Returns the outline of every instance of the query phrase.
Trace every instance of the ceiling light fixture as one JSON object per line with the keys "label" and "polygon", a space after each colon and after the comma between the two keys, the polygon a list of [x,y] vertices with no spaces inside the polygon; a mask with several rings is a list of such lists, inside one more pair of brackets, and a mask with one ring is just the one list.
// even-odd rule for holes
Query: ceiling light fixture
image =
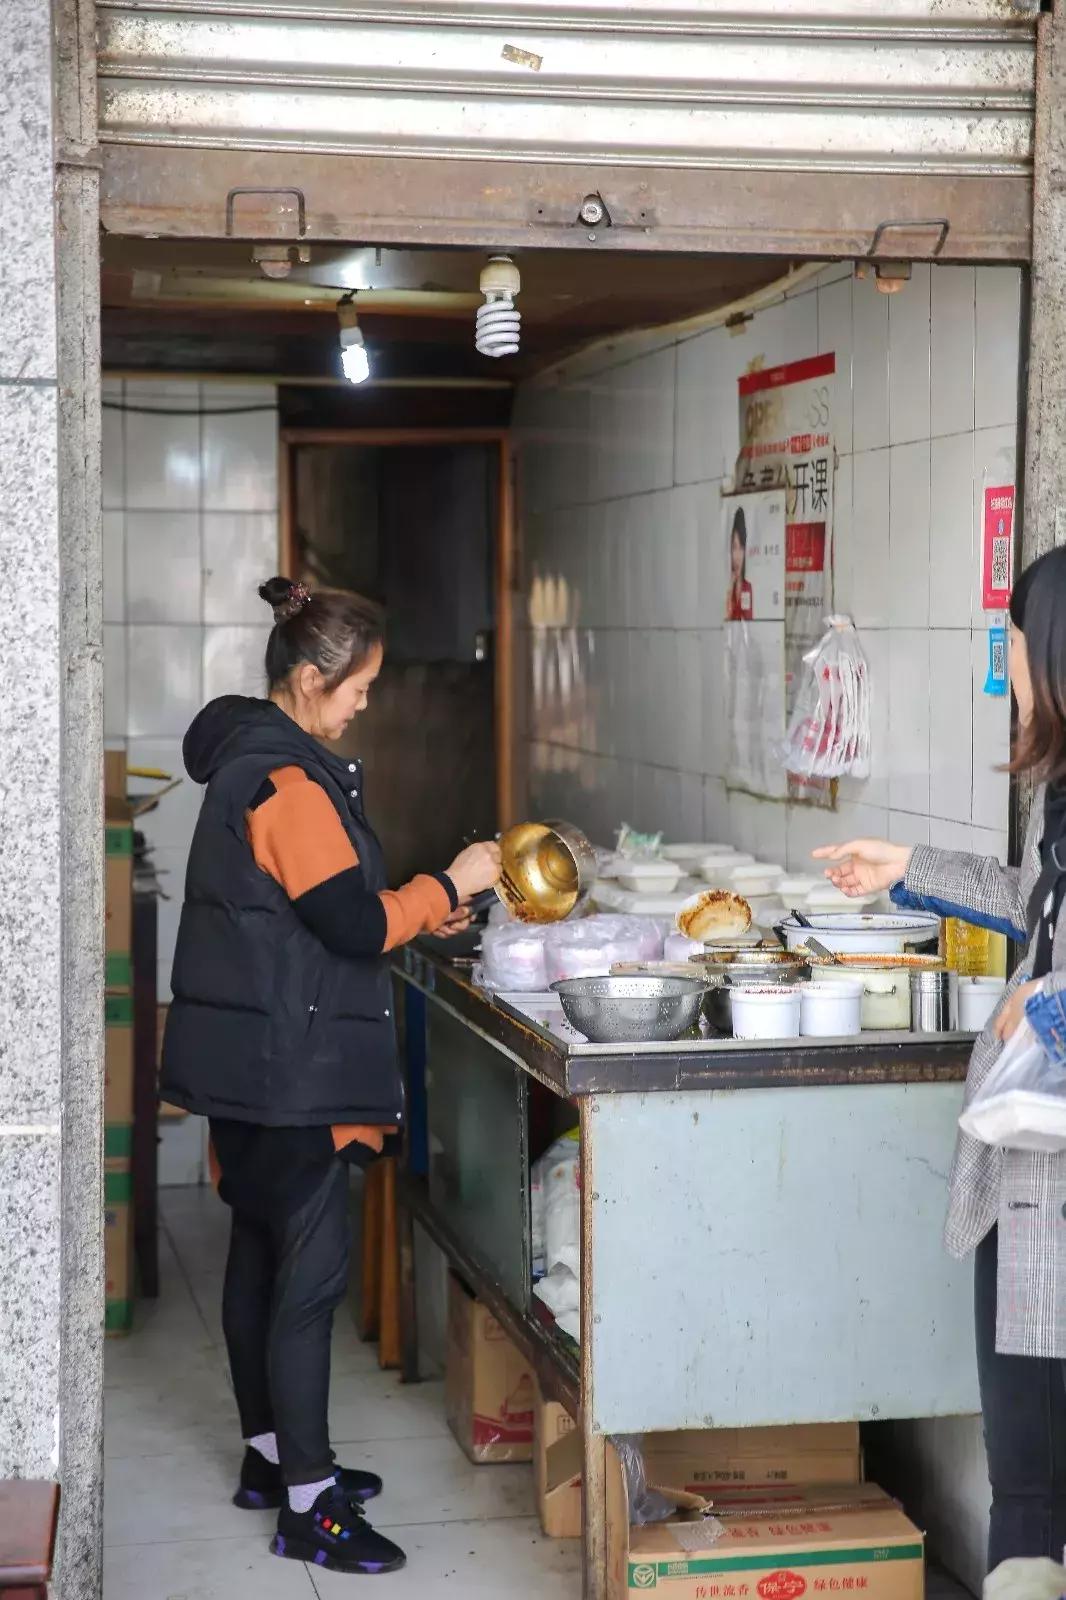
{"label": "ceiling light fixture", "polygon": [[342,368],[345,378],[354,385],[364,382],[370,377],[370,363],[355,307],[353,294],[348,294],[338,303],[337,312],[340,327],[339,340],[341,350]]}
{"label": "ceiling light fixture", "polygon": [[521,286],[519,270],[509,255],[492,256],[481,272],[479,286],[486,303],[477,309],[476,317],[475,346],[481,355],[497,358],[516,354],[519,350],[521,314],[513,304]]}

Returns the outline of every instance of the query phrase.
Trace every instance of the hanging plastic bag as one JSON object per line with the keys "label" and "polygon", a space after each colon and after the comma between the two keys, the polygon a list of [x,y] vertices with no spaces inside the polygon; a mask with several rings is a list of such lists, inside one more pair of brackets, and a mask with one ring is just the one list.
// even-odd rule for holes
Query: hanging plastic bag
{"label": "hanging plastic bag", "polygon": [[826,619],[828,629],[817,645],[803,656],[803,677],[797,691],[783,751],[785,770],[803,780],[851,775],[860,778],[868,777],[870,758],[871,687],[869,668],[850,618],[834,614]]}
{"label": "hanging plastic bag", "polygon": [[998,1147],[1055,1154],[1066,1149],[1066,1064],[1053,1063],[1028,1021],[1024,1020],[1005,1045],[997,1061],[958,1121],[963,1131],[981,1142]]}

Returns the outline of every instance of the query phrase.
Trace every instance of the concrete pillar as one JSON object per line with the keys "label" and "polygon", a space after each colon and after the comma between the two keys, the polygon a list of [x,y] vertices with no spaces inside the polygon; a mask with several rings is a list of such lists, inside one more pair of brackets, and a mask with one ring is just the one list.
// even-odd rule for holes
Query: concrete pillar
{"label": "concrete pillar", "polygon": [[1031,299],[1022,534],[1023,564],[1066,540],[1066,194],[1062,185],[1066,158],[1066,5],[1056,0],[1052,8],[1041,15],[1038,22]]}
{"label": "concrete pillar", "polygon": [[55,1591],[62,1600],[91,1600],[100,1590],[102,1270],[101,1123],[102,1080],[101,705],[98,266],[91,69],[92,5],[68,0],[6,0],[0,11],[0,551],[0,1474],[61,1481],[60,1577]]}

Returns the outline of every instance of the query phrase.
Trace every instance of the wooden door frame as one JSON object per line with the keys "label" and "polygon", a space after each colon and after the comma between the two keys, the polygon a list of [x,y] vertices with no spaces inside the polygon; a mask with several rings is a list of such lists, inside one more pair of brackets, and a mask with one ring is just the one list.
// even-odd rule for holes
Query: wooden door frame
{"label": "wooden door frame", "polygon": [[499,455],[498,509],[496,522],[494,696],[495,786],[498,827],[505,828],[515,821],[515,691],[513,666],[515,554],[514,463],[510,431],[504,428],[327,428],[319,429],[281,429],[279,437],[279,545],[283,572],[296,577],[294,448],[300,445],[347,447],[418,447],[477,444],[495,445]]}

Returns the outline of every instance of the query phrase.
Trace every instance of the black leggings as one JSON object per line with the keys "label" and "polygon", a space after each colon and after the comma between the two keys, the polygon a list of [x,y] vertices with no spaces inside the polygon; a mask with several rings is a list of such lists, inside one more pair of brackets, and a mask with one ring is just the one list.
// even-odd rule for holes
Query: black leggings
{"label": "black leggings", "polygon": [[291,1486],[325,1480],[335,1472],[328,1427],[331,1331],[334,1311],[344,1296],[348,1273],[350,1241],[348,1164],[333,1155],[296,1194],[261,1183],[249,1185],[230,1179],[223,1157],[223,1196],[232,1207],[232,1228],[223,1295],[223,1325],[243,1437],[275,1432],[283,1481]]}
{"label": "black leggings", "polygon": [[996,1353],[997,1235],[994,1229],[978,1248],[975,1269],[975,1306],[978,1367],[992,1500],[988,1561],[990,1571],[1010,1557],[1047,1557],[1061,1563],[1066,1542],[1066,1387],[1063,1361]]}

